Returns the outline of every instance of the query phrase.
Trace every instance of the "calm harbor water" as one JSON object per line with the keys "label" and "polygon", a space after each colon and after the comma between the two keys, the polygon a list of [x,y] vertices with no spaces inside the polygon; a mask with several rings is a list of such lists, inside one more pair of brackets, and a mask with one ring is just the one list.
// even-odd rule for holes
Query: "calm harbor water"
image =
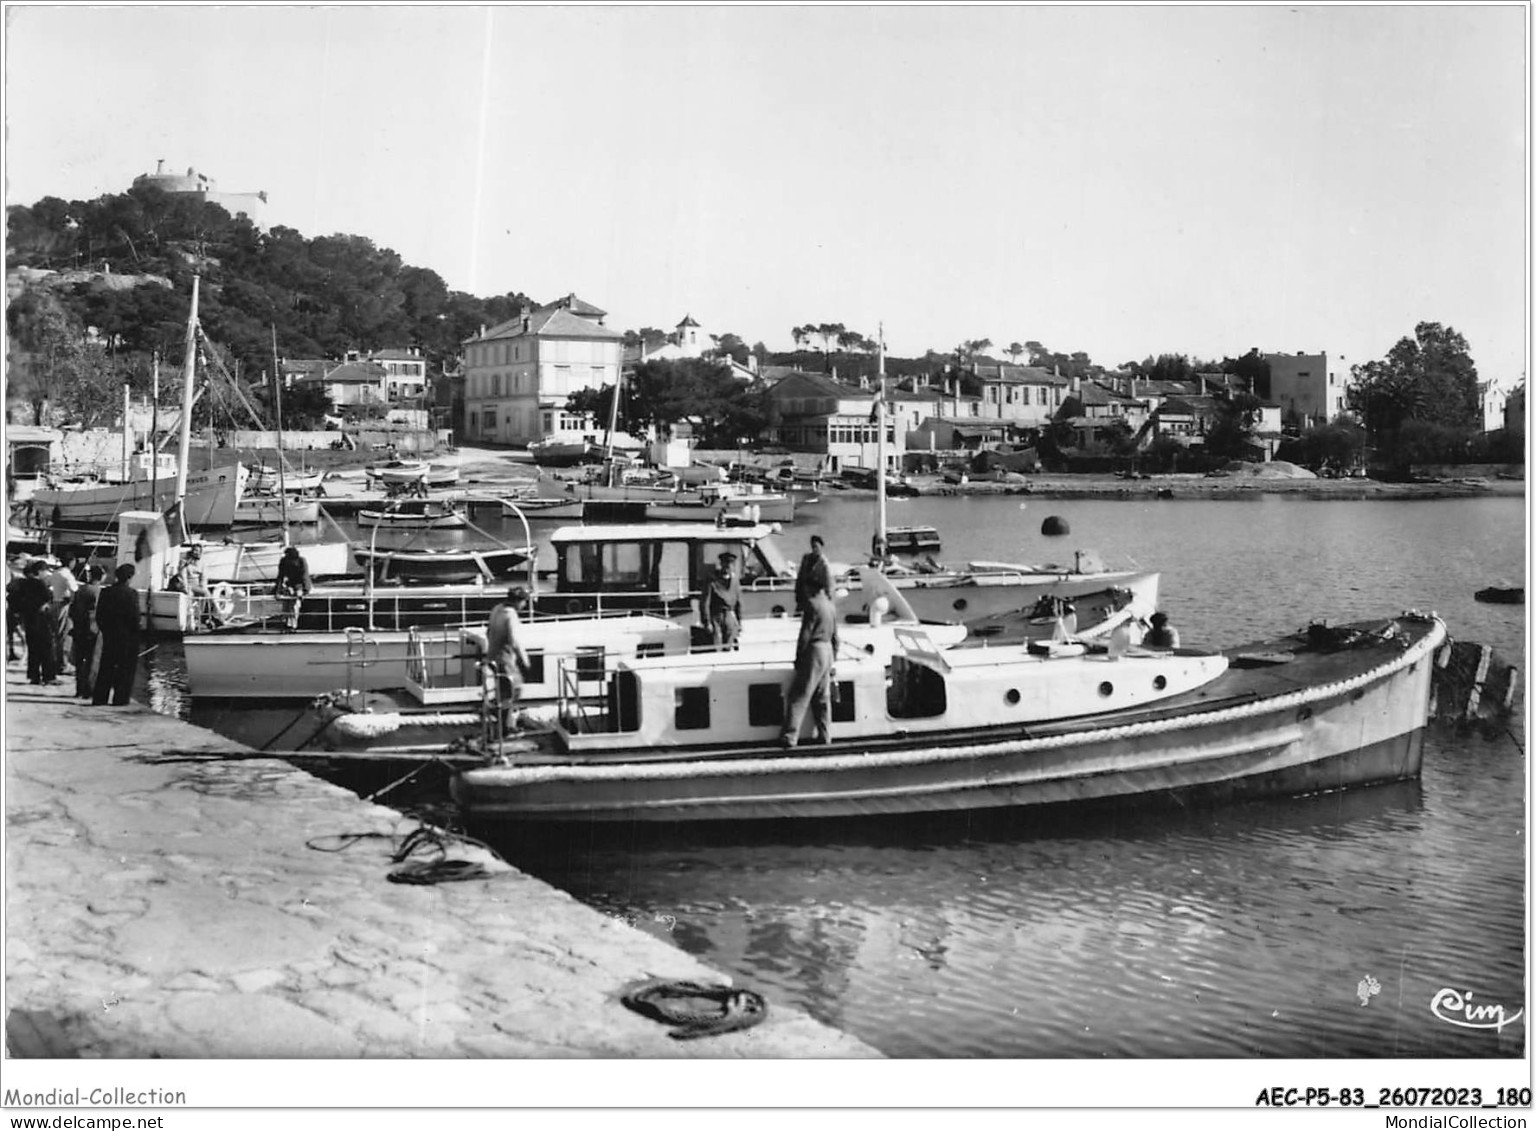
{"label": "calm harbor water", "polygon": [[[795,1005],[896,1057],[1518,1057],[1527,1033],[1525,1017],[1499,1031],[1456,1028],[1430,1012],[1435,993],[1450,988],[1514,1012],[1525,1004],[1526,781],[1523,709],[1509,734],[1430,733],[1422,781],[1320,797],[1212,809],[862,825],[836,824],[696,835],[685,828],[614,838],[569,831],[538,846],[504,845],[513,861],[599,909],[668,940],[779,1002]],[[1438,610],[1456,638],[1486,643],[1525,669],[1525,608],[1475,603],[1476,588],[1524,579],[1524,498],[1390,502],[1310,501],[1267,496],[1237,502],[957,498],[892,501],[890,522],[938,526],[947,560],[1068,560],[1074,548],[1095,548],[1109,564],[1160,569],[1163,604],[1189,645],[1229,646],[1300,628],[1315,618],[1341,622],[1413,608]],[[155,705],[246,740],[269,733],[293,711],[193,710],[178,689],[178,649],[162,647],[148,688]],[[785,532],[792,553],[820,530],[834,559],[854,560],[868,544],[872,502],[825,497]],[[1066,518],[1073,533],[1051,540],[1038,533],[1047,514]],[[488,517],[479,526],[509,541],[522,532]]]}

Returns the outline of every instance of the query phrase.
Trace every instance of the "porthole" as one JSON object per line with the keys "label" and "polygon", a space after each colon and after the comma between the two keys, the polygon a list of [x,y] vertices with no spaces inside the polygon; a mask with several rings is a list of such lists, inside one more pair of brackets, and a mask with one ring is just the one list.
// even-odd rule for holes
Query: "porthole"
{"label": "porthole", "polygon": [[1016,689],[1010,689],[1004,694],[1005,702],[1010,706],[1017,706],[1021,699],[1020,692]]}
{"label": "porthole", "polygon": [[784,617],[786,614],[786,608],[782,605],[774,605],[771,610],[771,615],[777,617]]}
{"label": "porthole", "polygon": [[968,606],[968,602],[964,597],[956,599],[953,603],[953,607],[955,611],[964,611]]}
{"label": "porthole", "polygon": [[866,643],[863,649],[866,654],[872,655],[876,652],[875,646],[871,643]]}
{"label": "porthole", "polygon": [[1112,695],[1114,691],[1113,683],[1107,681],[1099,683],[1098,690],[1101,697],[1108,697]]}
{"label": "porthole", "polygon": [[1154,690],[1161,691],[1167,688],[1167,681],[1166,677],[1162,675],[1157,675],[1153,681]]}

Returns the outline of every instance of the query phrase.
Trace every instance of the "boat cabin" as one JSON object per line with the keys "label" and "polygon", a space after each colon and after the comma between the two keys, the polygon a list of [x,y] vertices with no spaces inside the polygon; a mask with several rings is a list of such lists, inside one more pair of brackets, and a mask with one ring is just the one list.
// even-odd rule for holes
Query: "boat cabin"
{"label": "boat cabin", "polygon": [[[854,741],[869,749],[907,746],[939,739],[1017,737],[1019,732],[1133,711],[1202,687],[1227,670],[1227,657],[1188,650],[1172,652],[1136,649],[1116,654],[1108,648],[1073,643],[942,650],[919,629],[895,628],[896,648],[889,656],[844,648],[837,660],[831,730],[834,747]],[[601,709],[565,700],[553,736],[565,756],[645,758],[647,750],[673,758],[678,747],[724,752],[776,744],[793,675],[793,657],[745,651],[687,658],[637,659],[618,663],[606,681]]]}
{"label": "boat cabin", "polygon": [[668,617],[686,613],[704,586],[722,551],[735,553],[744,590],[767,581],[793,580],[794,569],[770,536],[777,528],[763,524],[723,527],[693,523],[646,523],[561,527],[550,536],[556,560],[556,593],[538,596],[539,612],[576,614],[612,608],[665,607]]}

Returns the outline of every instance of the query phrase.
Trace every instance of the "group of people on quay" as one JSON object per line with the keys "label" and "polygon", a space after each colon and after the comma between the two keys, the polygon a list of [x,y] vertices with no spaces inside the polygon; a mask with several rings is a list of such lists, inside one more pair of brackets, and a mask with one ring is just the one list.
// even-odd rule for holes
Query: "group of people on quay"
{"label": "group of people on quay", "polygon": [[105,570],[82,559],[74,565],[56,558],[20,555],[10,563],[11,576],[7,585],[7,662],[19,662],[18,637],[25,656],[29,684],[51,686],[60,684],[60,675],[74,675],[76,697],[90,699],[94,705],[128,705],[139,655],[140,614],[137,594],[130,584],[137,569],[130,562],[117,566],[113,583],[104,586]]}

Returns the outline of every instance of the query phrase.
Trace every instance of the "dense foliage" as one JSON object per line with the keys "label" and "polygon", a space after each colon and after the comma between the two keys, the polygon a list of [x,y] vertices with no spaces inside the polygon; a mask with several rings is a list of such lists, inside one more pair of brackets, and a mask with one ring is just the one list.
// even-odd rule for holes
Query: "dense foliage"
{"label": "dense foliage", "polygon": [[193,273],[203,276],[199,318],[209,337],[227,351],[235,374],[249,380],[272,368],[274,352],[283,357],[340,358],[348,351],[417,346],[432,372],[437,372],[480,327],[512,318],[527,297],[519,293],[483,299],[450,290],[436,272],[404,264],[398,254],[361,236],[339,234],[310,238],[282,225],[265,232],[216,205],[147,185],[87,202],[52,198],[7,210],[7,269],[28,268],[66,273],[63,286],[31,287],[8,310],[14,397],[39,406],[45,399],[74,415],[83,408],[69,392],[77,384],[118,386],[125,379],[142,386],[154,352],[179,365]]}
{"label": "dense foliage", "polygon": [[1383,359],[1355,366],[1346,405],[1363,423],[1379,463],[1402,467],[1415,462],[1446,462],[1465,457],[1473,438],[1481,432],[1481,412],[1477,373],[1465,338],[1453,328],[1423,321],[1415,327],[1414,336],[1401,338]]}
{"label": "dense foliage", "polygon": [[[669,435],[678,423],[689,421],[704,447],[730,447],[757,441],[771,422],[771,406],[761,387],[746,385],[721,363],[707,359],[646,361],[637,366],[632,378],[624,384],[624,394],[619,409],[620,428],[635,435],[653,426],[660,435]],[[591,413],[596,420],[606,422],[612,410],[613,386],[574,392],[567,403],[572,411]]]}

